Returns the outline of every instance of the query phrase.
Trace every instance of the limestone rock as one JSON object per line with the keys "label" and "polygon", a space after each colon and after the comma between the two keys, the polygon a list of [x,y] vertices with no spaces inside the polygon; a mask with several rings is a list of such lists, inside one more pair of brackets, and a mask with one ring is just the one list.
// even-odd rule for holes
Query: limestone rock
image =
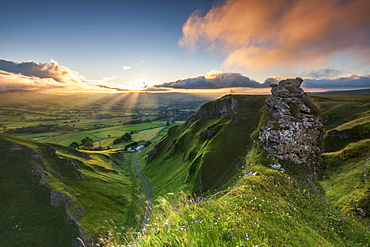
{"label": "limestone rock", "polygon": [[234,115],[238,112],[239,108],[239,104],[238,100],[234,97],[230,96],[232,97],[224,97],[220,99],[217,103],[214,102],[210,102],[204,105],[199,109],[197,114],[192,116],[186,121],[185,125],[187,126],[191,123],[196,121],[200,119],[204,119],[217,118],[225,116],[226,114],[230,114]]}
{"label": "limestone rock", "polygon": [[71,198],[67,195],[62,192],[56,190],[52,188],[50,188],[50,204],[55,207],[61,206],[65,201],[71,201]]}
{"label": "limestone rock", "polygon": [[318,164],[317,158],[321,153],[321,149],[318,144],[318,139],[323,137],[323,126],[320,118],[311,114],[311,110],[304,102],[306,94],[300,86],[303,81],[300,77],[295,79],[289,79],[281,81],[277,85],[272,88],[272,97],[266,100],[266,104],[270,107],[269,111],[273,120],[267,122],[262,128],[259,134],[259,139],[262,144],[264,149],[274,156],[283,159],[287,159],[297,164],[310,163],[314,173]]}

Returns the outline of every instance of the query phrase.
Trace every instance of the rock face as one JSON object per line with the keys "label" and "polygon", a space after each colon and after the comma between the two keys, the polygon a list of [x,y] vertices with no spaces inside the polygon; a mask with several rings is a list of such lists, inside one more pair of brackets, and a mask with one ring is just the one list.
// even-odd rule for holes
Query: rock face
{"label": "rock face", "polygon": [[196,115],[191,117],[186,121],[185,125],[187,126],[191,123],[196,121],[200,119],[204,119],[217,118],[225,116],[226,114],[230,114],[234,115],[238,112],[239,108],[239,104],[238,100],[234,97],[230,96],[232,97],[224,97],[220,99],[220,100],[216,102],[218,103],[210,102],[202,106],[198,111]]}
{"label": "rock face", "polygon": [[321,154],[321,149],[318,144],[317,139],[322,138],[323,130],[323,126],[320,118],[311,114],[311,110],[304,102],[306,94],[300,86],[303,81],[300,77],[295,79],[289,79],[281,81],[271,89],[272,97],[266,100],[266,104],[270,107],[269,112],[273,120],[268,121],[262,128],[259,134],[259,139],[262,144],[264,149],[274,156],[283,159],[287,159],[297,164],[309,163],[314,173],[318,165],[317,157]]}

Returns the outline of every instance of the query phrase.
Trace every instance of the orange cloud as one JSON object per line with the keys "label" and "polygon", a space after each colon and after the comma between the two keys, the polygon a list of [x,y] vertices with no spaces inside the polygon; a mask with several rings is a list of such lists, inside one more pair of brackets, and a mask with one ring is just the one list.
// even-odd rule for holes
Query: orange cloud
{"label": "orange cloud", "polygon": [[298,66],[302,65],[314,67],[328,60],[329,56],[339,53],[348,52],[369,62],[370,48],[370,33],[369,29],[370,23],[370,0],[354,0],[350,1],[336,0],[317,0],[303,1],[281,0],[268,1],[258,0],[227,0],[223,5],[214,7],[203,17],[199,11],[194,12],[188,19],[183,27],[183,36],[179,42],[180,46],[187,47],[193,51],[200,47],[206,47],[210,50],[220,50],[228,56],[223,64],[230,67],[237,66],[258,69],[264,69],[269,67],[290,66]]}
{"label": "orange cloud", "polygon": [[87,80],[77,72],[70,69],[64,66],[60,66],[57,62],[53,60],[49,63],[36,63],[32,61],[19,63],[7,60],[0,60],[0,91],[15,90],[51,90],[74,91],[107,91],[107,89],[91,86],[84,83]]}

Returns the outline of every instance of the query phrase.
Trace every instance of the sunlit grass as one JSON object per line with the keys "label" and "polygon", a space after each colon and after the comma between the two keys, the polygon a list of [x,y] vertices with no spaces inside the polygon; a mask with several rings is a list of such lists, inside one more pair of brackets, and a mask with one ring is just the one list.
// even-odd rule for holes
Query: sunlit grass
{"label": "sunlit grass", "polygon": [[369,157],[370,153],[368,152],[370,145],[370,139],[351,144],[342,150],[336,152],[324,154],[323,157],[321,171],[322,185],[330,202],[340,209],[344,212],[356,215],[367,218],[370,213],[369,203],[370,186],[369,182],[370,178],[370,174],[369,170],[370,164]]}
{"label": "sunlit grass", "polygon": [[353,128],[355,126],[370,122],[370,116],[365,116],[351,121],[343,124],[335,128],[338,131],[342,131],[344,130]]}
{"label": "sunlit grass", "polygon": [[138,132],[133,134],[132,136],[132,140],[137,142],[142,141],[148,141],[156,136],[157,132],[160,131],[160,128],[154,128],[156,129],[151,129]]}
{"label": "sunlit grass", "polygon": [[270,169],[260,166],[252,166],[241,170],[241,177],[235,185],[225,190],[211,194],[191,197],[184,194],[174,194],[159,198],[152,217],[142,238],[138,241],[137,246],[343,246],[368,246],[369,230],[332,208],[324,199],[322,194],[313,183],[306,183],[299,179],[280,171]]}

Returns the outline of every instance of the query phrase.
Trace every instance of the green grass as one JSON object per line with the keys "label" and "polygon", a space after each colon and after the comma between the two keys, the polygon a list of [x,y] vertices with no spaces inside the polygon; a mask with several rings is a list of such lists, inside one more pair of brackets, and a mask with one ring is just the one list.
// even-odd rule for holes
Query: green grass
{"label": "green grass", "polygon": [[112,137],[119,137],[126,133],[127,132],[133,132],[138,131],[165,126],[162,121],[153,121],[155,122],[137,124],[129,125],[125,125],[113,127],[104,128],[100,129],[85,131],[85,132],[93,135],[99,138],[107,138],[109,134]]}
{"label": "green grass", "polygon": [[353,127],[367,123],[369,123],[370,121],[370,116],[365,116],[345,123],[335,128],[336,129],[334,130],[341,131],[348,129],[352,129]]}
{"label": "green grass", "polygon": [[307,97],[317,109],[317,111],[322,118],[326,133],[323,148],[325,152],[331,152],[340,150],[352,142],[356,142],[362,139],[370,138],[369,118],[370,112],[370,95],[317,95]]}
{"label": "green grass", "polygon": [[[50,143],[58,144],[68,146],[73,142],[81,143],[81,140],[86,137],[90,137],[96,142],[95,147],[100,145],[104,147],[108,146],[113,143],[114,139],[119,137],[128,132],[138,132],[133,135],[134,141],[145,141],[149,140],[154,137],[158,130],[157,128],[165,126],[165,122],[161,121],[153,121],[155,122],[137,124],[129,125],[124,125],[118,126],[85,131],[80,131],[72,132],[64,131],[52,132],[33,134],[29,134],[25,133],[21,134],[15,134],[15,136],[37,140]],[[125,145],[116,145],[113,147],[121,147]]]}
{"label": "green grass", "polygon": [[27,133],[19,134],[15,134],[13,135],[19,137],[24,138],[31,139],[41,141],[56,137],[57,136],[63,134],[63,132],[45,132],[47,133],[41,133],[33,134]]}
{"label": "green grass", "polygon": [[369,222],[370,210],[370,183],[369,185],[370,175],[369,169],[370,165],[369,159],[370,155],[370,140],[365,140],[348,145],[345,149],[332,153],[327,153],[323,155],[321,174],[322,179],[321,183],[326,192],[327,198],[343,212],[361,216]]}
{"label": "green grass", "polygon": [[142,131],[137,132],[132,135],[132,140],[137,142],[142,141],[148,141],[156,136],[157,132],[160,131],[161,128],[164,128],[161,126],[160,128],[156,128]]}
{"label": "green grass", "polygon": [[357,101],[359,96],[357,95],[333,95],[317,96],[308,98],[318,107],[321,112],[321,116],[324,121],[326,130],[330,130],[348,122],[364,117],[368,117],[370,113],[370,95],[361,96],[361,101]]}

